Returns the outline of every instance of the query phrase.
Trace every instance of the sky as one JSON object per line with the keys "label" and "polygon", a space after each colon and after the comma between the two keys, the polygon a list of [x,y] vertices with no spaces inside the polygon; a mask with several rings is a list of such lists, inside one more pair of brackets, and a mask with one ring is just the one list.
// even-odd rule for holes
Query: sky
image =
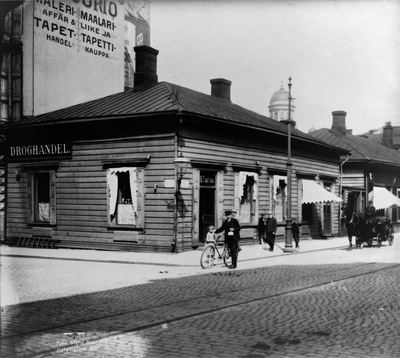
{"label": "sky", "polygon": [[347,111],[346,127],[353,130],[353,134],[359,134],[384,126],[386,122],[400,126],[400,1],[396,0],[187,0],[151,0],[151,46],[159,51],[158,60],[158,79],[180,85],[207,94],[211,93],[210,78],[224,78],[231,81],[231,99],[233,103],[267,116],[270,98],[282,85],[288,90],[288,78],[292,77],[292,94],[295,110],[293,118],[298,129],[306,133],[311,129],[330,128],[332,124],[332,111]]}

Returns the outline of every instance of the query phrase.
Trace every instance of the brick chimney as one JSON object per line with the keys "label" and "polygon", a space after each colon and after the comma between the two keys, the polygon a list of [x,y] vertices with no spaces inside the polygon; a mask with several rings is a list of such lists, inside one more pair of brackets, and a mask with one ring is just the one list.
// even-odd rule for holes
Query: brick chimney
{"label": "brick chimney", "polygon": [[144,46],[138,46],[134,48],[136,55],[136,66],[134,76],[134,91],[141,91],[146,89],[158,83],[157,68],[157,56],[159,51],[152,48],[148,46],[142,45]]}
{"label": "brick chimney", "polygon": [[386,147],[393,148],[393,128],[391,124],[391,122],[386,122],[385,126],[383,128],[383,133],[382,142]]}
{"label": "brick chimney", "polygon": [[210,80],[211,86],[211,95],[217,97],[231,101],[230,97],[231,81],[221,78],[217,78],[219,79],[212,79]]}
{"label": "brick chimney", "polygon": [[333,119],[331,130],[335,133],[345,136],[346,134],[346,123],[345,125],[346,117],[347,113],[344,111],[332,111]]}

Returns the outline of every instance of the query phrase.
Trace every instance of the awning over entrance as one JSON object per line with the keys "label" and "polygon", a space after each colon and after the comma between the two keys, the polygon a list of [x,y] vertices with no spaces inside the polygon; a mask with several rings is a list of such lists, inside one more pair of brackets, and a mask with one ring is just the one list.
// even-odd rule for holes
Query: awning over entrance
{"label": "awning over entrance", "polygon": [[400,206],[400,198],[397,197],[390,192],[385,188],[381,187],[376,187],[374,186],[372,197],[370,192],[369,199],[370,200],[372,200],[374,205],[375,209],[382,209],[387,208],[393,205],[397,205]]}
{"label": "awning over entrance", "polygon": [[333,194],[325,189],[314,181],[302,179],[303,191],[302,204],[311,203],[319,203],[338,202],[342,202],[342,199]]}

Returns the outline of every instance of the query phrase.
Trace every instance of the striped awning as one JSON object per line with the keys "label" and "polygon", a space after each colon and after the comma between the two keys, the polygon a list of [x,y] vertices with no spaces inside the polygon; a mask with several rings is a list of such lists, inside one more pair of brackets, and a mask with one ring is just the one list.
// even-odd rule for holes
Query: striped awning
{"label": "striped awning", "polygon": [[369,200],[372,200],[374,205],[375,209],[382,209],[387,208],[393,205],[397,205],[400,206],[400,198],[399,198],[394,195],[384,187],[378,187],[374,186],[373,193],[372,191],[369,195]]}
{"label": "striped awning", "polygon": [[302,192],[302,204],[311,203],[319,203],[338,202],[342,202],[342,199],[330,192],[325,189],[319,184],[312,180],[307,180],[303,179],[302,182],[303,189]]}

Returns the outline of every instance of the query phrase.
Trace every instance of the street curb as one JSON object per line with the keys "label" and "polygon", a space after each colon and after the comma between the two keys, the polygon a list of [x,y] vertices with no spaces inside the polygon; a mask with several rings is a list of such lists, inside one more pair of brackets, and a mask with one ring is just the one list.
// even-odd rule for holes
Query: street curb
{"label": "street curb", "polygon": [[[102,263],[123,264],[140,265],[157,266],[180,267],[198,267],[200,264],[176,264],[172,263],[135,261],[117,260],[76,258],[70,257],[60,257],[48,256],[32,255],[10,254],[1,254],[0,252],[0,257],[4,256],[5,257],[30,258],[69,261],[92,262]],[[343,246],[343,245],[304,251],[284,252],[280,246],[275,244],[275,246],[279,247],[282,251],[282,253],[277,254],[269,256],[247,258],[243,259],[238,258],[238,262],[247,262],[259,260],[270,259],[278,257],[288,256],[292,254],[296,254],[296,255],[329,250],[345,249],[349,246]],[[199,251],[200,256],[202,251]]]}

